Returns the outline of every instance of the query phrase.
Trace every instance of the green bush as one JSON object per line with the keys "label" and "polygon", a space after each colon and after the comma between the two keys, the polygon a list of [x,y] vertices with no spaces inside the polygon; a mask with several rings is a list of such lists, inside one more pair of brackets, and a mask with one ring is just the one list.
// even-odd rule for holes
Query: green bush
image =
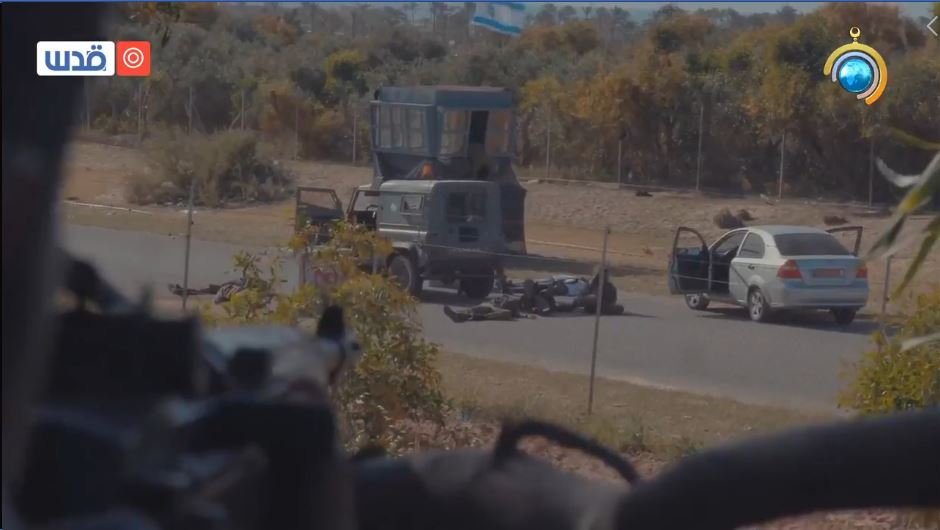
{"label": "green bush", "polygon": [[261,155],[258,149],[258,139],[254,133],[243,131],[225,131],[207,135],[183,132],[177,129],[156,131],[144,146],[154,171],[141,173],[132,179],[128,192],[130,201],[140,204],[187,201],[191,183],[195,180],[195,202],[202,205],[217,206],[228,201],[267,201],[285,197],[289,194],[290,174],[276,162]]}
{"label": "green bush", "polygon": [[308,252],[317,265],[338,271],[342,281],[332,287],[320,289],[309,284],[289,294],[276,291],[280,281],[279,263],[276,259],[265,269],[259,256],[241,252],[235,258],[235,267],[242,272],[248,287],[221,305],[221,311],[208,307],[203,308],[203,320],[210,325],[225,323],[275,323],[285,325],[313,326],[325,303],[336,304],[344,308],[348,323],[356,334],[363,349],[363,356],[355,370],[346,375],[333,393],[347,443],[351,448],[377,443],[396,453],[410,442],[404,435],[407,421],[441,420],[445,404],[441,388],[441,376],[437,368],[438,347],[422,339],[416,313],[417,301],[387,275],[364,272],[359,266],[363,258],[386,255],[392,250],[387,242],[378,238],[375,233],[356,226],[339,224],[330,243],[313,249],[307,246],[309,239],[300,234],[289,245],[293,250]]}
{"label": "green bush", "polygon": [[940,285],[928,291],[916,296],[912,312],[899,321],[900,326],[896,334],[887,336],[880,331],[872,335],[876,348],[866,353],[854,367],[853,379],[839,398],[839,405],[865,414],[882,413],[940,405],[940,341],[935,340],[903,351],[902,344],[905,340],[940,333]]}

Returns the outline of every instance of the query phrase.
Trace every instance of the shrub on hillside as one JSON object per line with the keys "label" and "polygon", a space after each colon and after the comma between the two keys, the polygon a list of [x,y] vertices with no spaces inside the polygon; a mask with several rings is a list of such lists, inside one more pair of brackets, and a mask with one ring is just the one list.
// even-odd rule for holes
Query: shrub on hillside
{"label": "shrub on hillside", "polygon": [[260,155],[258,148],[258,139],[254,133],[243,131],[224,131],[208,135],[171,130],[156,131],[144,146],[152,167],[134,178],[128,190],[130,201],[140,204],[187,201],[190,185],[195,181],[195,203],[204,205],[215,206],[228,201],[267,201],[285,197],[289,192],[290,174],[275,161]]}
{"label": "shrub on hillside", "polygon": [[363,356],[354,370],[345,375],[333,394],[347,444],[353,448],[377,443],[395,453],[410,442],[403,438],[403,421],[440,421],[445,405],[441,387],[441,377],[436,365],[439,348],[421,338],[416,313],[417,301],[387,275],[365,273],[358,265],[363,257],[387,255],[391,249],[387,242],[377,237],[374,232],[341,223],[336,229],[330,242],[314,249],[308,247],[308,238],[299,236],[289,244],[293,250],[307,252],[319,266],[333,269],[343,281],[329,288],[319,288],[308,284],[288,294],[276,290],[281,283],[278,263],[265,269],[259,256],[243,253],[236,256],[234,265],[245,276],[247,288],[235,294],[217,310],[204,308],[204,320],[211,325],[224,323],[239,324],[276,323],[284,325],[304,325],[315,322],[326,302],[341,306],[363,349]]}
{"label": "shrub on hillside", "polygon": [[900,321],[900,327],[895,335],[887,336],[880,331],[872,335],[877,349],[868,352],[854,366],[853,379],[839,398],[840,406],[850,408],[865,414],[892,412],[940,405],[940,341],[936,340],[905,350],[901,346],[906,340],[940,333],[940,286],[936,286],[929,291],[918,295],[914,302],[912,311]]}

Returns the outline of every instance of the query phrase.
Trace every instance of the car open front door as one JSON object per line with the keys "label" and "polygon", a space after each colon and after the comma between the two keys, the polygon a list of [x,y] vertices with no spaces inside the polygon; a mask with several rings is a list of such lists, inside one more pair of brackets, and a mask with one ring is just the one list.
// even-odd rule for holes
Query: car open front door
{"label": "car open front door", "polygon": [[830,234],[837,235],[844,232],[855,232],[854,245],[848,245],[852,250],[853,255],[858,256],[860,248],[862,235],[863,231],[863,227],[859,226],[846,226],[827,230]]}
{"label": "car open front door", "polygon": [[670,262],[668,270],[668,281],[670,293],[675,294],[699,294],[708,292],[711,266],[711,257],[705,238],[697,231],[687,227],[679,227],[676,232],[670,256]]}
{"label": "car open front door", "polygon": [[371,230],[376,230],[378,227],[378,212],[381,206],[381,194],[379,190],[358,188],[352,191],[353,192],[346,211],[346,218],[348,222],[362,225]]}
{"label": "car open front door", "polygon": [[307,186],[298,186],[295,195],[295,231],[300,231],[308,224],[316,226],[330,224],[343,218],[344,213],[342,204],[332,188],[327,188]]}

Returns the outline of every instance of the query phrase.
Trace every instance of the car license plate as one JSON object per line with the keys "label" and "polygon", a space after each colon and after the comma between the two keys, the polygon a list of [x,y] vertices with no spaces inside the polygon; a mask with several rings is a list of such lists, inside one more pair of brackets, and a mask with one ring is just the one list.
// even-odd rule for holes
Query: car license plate
{"label": "car license plate", "polygon": [[836,268],[825,268],[823,269],[815,269],[813,272],[813,276],[817,278],[842,278],[844,275],[844,270]]}

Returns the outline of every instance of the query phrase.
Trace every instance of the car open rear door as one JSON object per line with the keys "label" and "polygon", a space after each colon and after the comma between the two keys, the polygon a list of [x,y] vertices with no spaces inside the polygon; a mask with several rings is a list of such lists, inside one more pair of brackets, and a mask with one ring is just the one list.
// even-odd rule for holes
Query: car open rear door
{"label": "car open rear door", "polygon": [[830,234],[836,235],[845,232],[855,232],[854,245],[850,245],[853,255],[858,256],[860,248],[862,235],[863,231],[863,227],[859,226],[847,226],[843,227],[840,227],[827,230]]}
{"label": "car open rear door", "polygon": [[[687,227],[679,227],[676,232],[670,256],[670,262],[668,270],[668,286],[671,294],[699,294],[708,292],[711,272],[711,256],[705,239],[698,231]],[[684,234],[687,241],[681,241]],[[693,245],[687,244],[690,238]]]}

